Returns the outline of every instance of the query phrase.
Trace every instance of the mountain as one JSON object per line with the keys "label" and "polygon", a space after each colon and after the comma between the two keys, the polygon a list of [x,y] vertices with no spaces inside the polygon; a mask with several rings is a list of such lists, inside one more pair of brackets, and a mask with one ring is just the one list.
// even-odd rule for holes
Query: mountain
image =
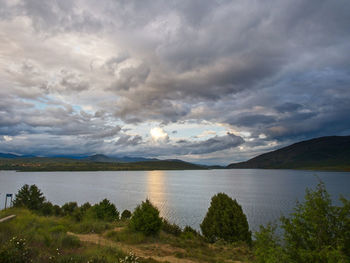
{"label": "mountain", "polygon": [[85,158],[84,158],[81,160],[96,162],[105,162],[107,163],[112,162],[116,162],[116,160],[114,160],[114,159],[102,154],[98,154],[90,156],[89,156]]}
{"label": "mountain", "polygon": [[[13,155],[2,154],[0,160],[0,170],[36,171],[114,171],[137,170],[191,170],[209,169],[206,167],[178,160],[162,160],[142,158],[123,157],[121,159],[109,157],[100,154],[87,157],[81,159],[64,157],[25,157]],[[126,161],[135,160],[132,162],[124,162],[120,160],[128,160]],[[144,161],[135,161],[137,160],[146,160]]]}
{"label": "mountain", "polygon": [[0,153],[0,158],[12,159],[21,158],[30,158],[35,156],[32,155],[19,155],[7,153]]}
{"label": "mountain", "polygon": [[117,157],[115,158],[121,162],[129,163],[132,162],[144,162],[159,161],[159,159],[153,158],[136,157],[133,157],[126,156],[122,157]]}
{"label": "mountain", "polygon": [[4,153],[0,153],[0,158],[6,158],[10,159],[19,158],[20,156],[14,154]]}
{"label": "mountain", "polygon": [[296,143],[286,147],[260,155],[244,162],[236,163],[232,163],[226,167],[232,169],[235,168],[252,168],[275,169],[300,169],[323,170],[335,170],[350,171],[350,136],[329,136],[327,137],[322,137]]}
{"label": "mountain", "polygon": [[107,163],[111,162],[126,163],[141,162],[154,161],[158,161],[158,159],[152,158],[134,157],[130,157],[126,156],[122,157],[109,157],[105,155],[101,154],[97,154],[95,155],[89,156],[81,159],[83,160],[97,162],[107,162]]}

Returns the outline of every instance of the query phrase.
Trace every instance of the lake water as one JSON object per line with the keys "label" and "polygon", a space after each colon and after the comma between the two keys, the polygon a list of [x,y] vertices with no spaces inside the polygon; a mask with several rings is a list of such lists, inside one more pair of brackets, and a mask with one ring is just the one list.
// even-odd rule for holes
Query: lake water
{"label": "lake water", "polygon": [[161,215],[170,221],[181,226],[189,225],[197,229],[204,217],[210,204],[211,197],[218,192],[224,192],[237,200],[242,206],[248,218],[249,225],[252,230],[257,230],[259,225],[279,218],[282,214],[286,215],[291,212],[297,199],[302,201],[304,196],[306,187],[315,187],[318,182],[316,175],[325,183],[329,192],[337,204],[340,193],[350,200],[350,173],[283,170],[236,169],[232,170],[167,171],[135,171],[101,172],[26,172],[0,171],[0,208],[4,208],[5,193],[15,193],[25,184],[35,184],[41,189],[48,200],[55,204],[61,205],[70,201],[76,201],[80,204],[86,202],[95,203],[107,198],[115,204],[120,212],[126,209],[132,210],[142,201],[148,198],[160,209]]}

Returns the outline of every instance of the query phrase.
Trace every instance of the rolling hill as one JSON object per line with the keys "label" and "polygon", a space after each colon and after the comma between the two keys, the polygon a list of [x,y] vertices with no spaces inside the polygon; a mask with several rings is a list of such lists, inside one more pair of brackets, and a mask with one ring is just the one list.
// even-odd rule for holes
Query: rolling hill
{"label": "rolling hill", "polygon": [[[134,170],[184,170],[205,169],[209,169],[206,167],[178,160],[162,160],[141,158],[123,157],[128,159],[121,160],[101,155],[96,155],[82,159],[67,158],[59,157],[33,157],[7,156],[7,154],[0,155],[0,170],[38,171],[111,171]],[[132,160],[136,160],[133,162],[129,162]]]}
{"label": "rolling hill", "polygon": [[326,137],[322,137],[296,143],[286,147],[277,150],[262,154],[247,161],[238,163],[232,163],[226,167],[232,169],[237,168],[252,168],[275,169],[300,169],[323,170],[327,170],[350,171],[350,136],[330,136]]}

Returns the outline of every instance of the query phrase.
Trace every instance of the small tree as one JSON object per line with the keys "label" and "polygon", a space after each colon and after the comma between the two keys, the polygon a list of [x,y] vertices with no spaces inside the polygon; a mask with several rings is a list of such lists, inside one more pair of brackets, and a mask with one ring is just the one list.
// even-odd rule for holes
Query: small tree
{"label": "small tree", "polygon": [[142,232],[146,235],[149,235],[156,234],[159,232],[162,225],[162,220],[159,215],[159,210],[154,206],[152,204],[147,198],[146,200],[136,207],[130,222],[130,227],[135,230],[138,231]]}
{"label": "small tree", "polygon": [[72,215],[74,211],[78,209],[78,205],[77,202],[68,202],[64,204],[61,209],[62,209],[62,213],[65,215]]}
{"label": "small tree", "polygon": [[93,206],[92,209],[94,216],[98,219],[106,221],[111,221],[118,220],[119,218],[119,213],[114,204],[112,204],[109,200],[105,199],[100,202],[100,203]]}
{"label": "small tree", "polygon": [[243,211],[241,206],[234,200],[227,195],[223,193],[219,193],[213,196],[211,200],[211,204],[205,217],[203,221],[200,226],[203,234],[210,242],[216,242],[219,238],[229,242],[244,241],[251,244],[251,233],[249,230],[247,219]]}
{"label": "small tree", "polygon": [[54,213],[53,206],[51,202],[44,202],[41,207],[40,211],[44,216],[48,216],[53,214]]}
{"label": "small tree", "polygon": [[123,220],[127,220],[127,219],[131,218],[132,214],[130,211],[126,209],[126,210],[123,211],[121,215],[121,219]]}
{"label": "small tree", "polygon": [[18,192],[15,197],[13,204],[16,207],[25,207],[31,210],[40,210],[42,206],[45,201],[45,198],[40,190],[36,185],[31,185],[29,188],[29,185],[25,184]]}

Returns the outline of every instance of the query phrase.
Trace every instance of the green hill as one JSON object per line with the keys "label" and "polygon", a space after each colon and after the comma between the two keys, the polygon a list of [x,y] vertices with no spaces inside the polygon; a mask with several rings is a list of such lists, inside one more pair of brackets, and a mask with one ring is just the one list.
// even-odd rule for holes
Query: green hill
{"label": "green hill", "polygon": [[350,171],[350,136],[330,136],[326,137],[322,137],[296,143],[286,147],[260,155],[244,162],[236,163],[232,163],[226,167],[232,169],[235,168],[252,168],[275,169],[299,169],[322,170]]}
{"label": "green hill", "polygon": [[205,167],[198,165],[178,160],[163,160],[147,161],[127,163],[121,162],[106,162],[106,160],[100,158],[95,161],[83,160],[79,160],[68,158],[54,158],[42,157],[20,158],[0,158],[0,170],[38,171],[111,171],[134,170],[185,170],[206,169]]}

